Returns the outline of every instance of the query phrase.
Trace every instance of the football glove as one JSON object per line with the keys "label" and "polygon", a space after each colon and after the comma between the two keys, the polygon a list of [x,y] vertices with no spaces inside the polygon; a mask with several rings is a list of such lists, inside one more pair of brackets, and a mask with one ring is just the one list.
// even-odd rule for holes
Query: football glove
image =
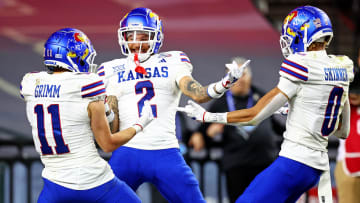
{"label": "football glove", "polygon": [[212,113],[208,112],[202,107],[198,104],[191,100],[189,100],[187,105],[184,107],[177,107],[177,111],[180,111],[186,113],[187,115],[188,116],[194,120],[204,123],[205,122],[207,122],[226,123],[227,119],[227,113]]}
{"label": "football glove", "polygon": [[245,68],[250,62],[250,60],[248,60],[240,66],[239,65],[234,59],[231,64],[225,64],[229,71],[227,75],[222,79],[222,83],[224,87],[228,89],[229,88],[240,78],[242,77]]}
{"label": "football glove", "polygon": [[137,133],[145,128],[154,118],[152,111],[152,109],[150,104],[148,100],[146,100],[142,109],[141,115],[139,119],[137,121],[133,126],[135,129]]}
{"label": "football glove", "polygon": [[225,64],[225,65],[229,70],[229,71],[225,77],[220,81],[215,83],[210,84],[208,87],[208,95],[212,98],[220,98],[223,94],[225,92],[241,77],[242,77],[245,67],[250,63],[250,60],[248,60],[240,66],[239,65],[236,61],[234,61],[230,64]]}

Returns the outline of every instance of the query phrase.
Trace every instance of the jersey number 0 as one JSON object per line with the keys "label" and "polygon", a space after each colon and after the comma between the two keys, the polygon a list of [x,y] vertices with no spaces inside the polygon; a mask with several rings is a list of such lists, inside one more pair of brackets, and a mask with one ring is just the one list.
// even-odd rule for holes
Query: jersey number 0
{"label": "jersey number 0", "polygon": [[339,108],[341,103],[341,99],[344,91],[343,88],[339,87],[334,87],[332,90],[328,99],[328,102],[325,113],[325,117],[323,123],[321,131],[323,136],[327,136],[331,134],[334,131],[336,123],[338,119]]}

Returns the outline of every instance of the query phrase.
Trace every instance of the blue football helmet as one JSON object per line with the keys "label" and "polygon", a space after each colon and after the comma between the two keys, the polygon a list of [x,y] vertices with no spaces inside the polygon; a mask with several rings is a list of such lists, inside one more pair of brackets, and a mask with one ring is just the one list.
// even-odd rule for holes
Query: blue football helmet
{"label": "blue football helmet", "polygon": [[49,37],[44,46],[44,63],[46,67],[51,70],[56,67],[64,68],[73,72],[93,72],[96,66],[93,62],[96,55],[96,52],[91,43],[88,37],[81,31],[77,29],[71,28],[65,28],[55,32]]}
{"label": "blue football helmet", "polygon": [[[158,53],[163,43],[163,31],[162,22],[157,14],[156,14],[147,8],[136,8],[126,14],[120,22],[120,27],[118,30],[118,39],[121,49],[122,53],[126,56],[132,55],[129,46],[130,43],[136,43],[140,44],[139,53],[138,53],[140,62],[146,60],[151,54]],[[136,41],[136,34],[147,34],[148,40]],[[141,53],[141,46],[146,43],[150,46],[146,53]],[[133,40],[127,40],[131,36]]]}
{"label": "blue football helmet", "polygon": [[330,43],[333,36],[333,31],[331,22],[329,18],[325,12],[315,7],[311,6],[303,6],[295,9],[291,11],[285,19],[283,23],[282,31],[280,39],[280,44],[282,52],[285,57],[298,52],[306,52],[311,43],[316,41],[321,42],[325,42]]}

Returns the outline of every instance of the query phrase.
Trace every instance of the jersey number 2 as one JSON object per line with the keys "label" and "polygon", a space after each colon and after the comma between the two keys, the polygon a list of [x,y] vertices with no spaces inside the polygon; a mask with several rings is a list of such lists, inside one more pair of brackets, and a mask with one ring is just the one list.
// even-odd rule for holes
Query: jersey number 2
{"label": "jersey number 2", "polygon": [[[148,80],[146,81],[142,81],[138,82],[135,86],[135,93],[137,94],[141,94],[143,93],[143,89],[146,89],[146,94],[139,100],[137,104],[138,108],[139,116],[140,118],[140,112],[142,112],[142,109],[146,100],[151,100],[155,95],[155,94],[152,82]],[[157,116],[157,112],[156,105],[151,105],[152,111],[153,114],[156,119]]]}
{"label": "jersey number 2", "polygon": [[[68,147],[64,142],[63,138],[62,133],[60,122],[59,105],[57,104],[52,104],[47,107],[47,110],[50,115],[51,113],[52,128],[53,134],[55,141],[56,144],[55,149],[57,154],[62,154],[67,153],[70,151]],[[38,135],[41,145],[41,150],[43,155],[50,155],[54,154],[52,149],[49,145],[46,138],[45,134],[44,117],[44,109],[42,104],[39,104],[35,106],[34,111],[37,116],[37,121]]]}
{"label": "jersey number 2", "polygon": [[334,87],[332,90],[328,99],[328,102],[325,113],[325,117],[323,123],[321,131],[323,136],[327,136],[331,134],[334,131],[336,123],[338,118],[339,108],[341,103],[341,99],[344,91],[343,88],[339,87]]}

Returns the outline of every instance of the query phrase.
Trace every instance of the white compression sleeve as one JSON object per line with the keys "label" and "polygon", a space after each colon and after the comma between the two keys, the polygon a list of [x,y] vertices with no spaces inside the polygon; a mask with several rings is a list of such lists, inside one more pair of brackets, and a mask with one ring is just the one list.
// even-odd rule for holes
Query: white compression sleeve
{"label": "white compression sleeve", "polygon": [[256,125],[260,123],[262,121],[270,116],[276,111],[280,108],[288,101],[286,96],[281,93],[279,93],[260,111],[252,120],[246,122],[242,122],[234,123],[235,124],[243,126],[244,125]]}
{"label": "white compression sleeve", "polygon": [[346,139],[348,137],[350,130],[350,107],[349,100],[347,99],[344,105],[344,107],[341,115],[342,119],[341,128],[335,131],[334,136],[335,136],[342,139]]}

